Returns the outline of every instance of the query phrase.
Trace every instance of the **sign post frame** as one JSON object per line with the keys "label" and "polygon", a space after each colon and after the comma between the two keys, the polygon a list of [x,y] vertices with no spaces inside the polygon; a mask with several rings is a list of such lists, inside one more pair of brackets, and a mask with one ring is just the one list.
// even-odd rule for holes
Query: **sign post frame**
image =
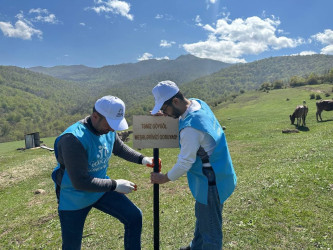
{"label": "sign post frame", "polygon": [[[179,148],[179,140],[178,121],[170,117],[164,116],[152,116],[138,115],[133,117],[133,147],[141,149],[144,148],[153,148],[153,156],[154,168],[152,172],[159,173],[159,148]],[[154,250],[159,250],[160,244],[160,229],[159,222],[160,218],[159,211],[159,184],[153,184],[153,195],[154,231]]]}

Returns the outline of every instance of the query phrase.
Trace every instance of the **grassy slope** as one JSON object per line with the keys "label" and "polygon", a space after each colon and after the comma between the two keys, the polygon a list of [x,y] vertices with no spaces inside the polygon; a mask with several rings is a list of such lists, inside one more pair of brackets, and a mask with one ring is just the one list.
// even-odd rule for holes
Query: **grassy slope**
{"label": "grassy slope", "polygon": [[[333,113],[323,111],[323,118],[327,122],[317,123],[315,119],[315,101],[309,99],[310,89],[299,88],[272,91],[268,93],[258,92],[247,93],[238,97],[234,103],[226,103],[216,109],[215,113],[224,126],[238,179],[238,185],[236,191],[225,204],[224,213],[224,249],[303,249],[328,248],[333,246],[333,163]],[[55,162],[52,152],[38,149],[19,152],[14,149],[25,145],[17,142],[0,144],[0,248],[35,248],[58,249],[61,243],[60,228],[57,216],[53,185],[49,177]],[[179,181],[160,186],[160,226],[161,249],[175,249],[188,243],[193,235],[194,223],[193,200],[188,189],[186,178],[182,177]],[[153,249],[153,238],[152,187],[149,182],[150,170],[114,157],[110,163],[109,175],[113,178],[123,178],[131,180],[138,184],[138,191],[128,196],[143,210],[144,220],[142,242],[142,249]],[[87,219],[84,231],[83,249],[123,249],[123,228],[119,222],[93,209]],[[301,104],[305,99],[309,107],[307,122],[308,130],[304,129],[299,134],[282,134],[282,129],[293,128],[289,121],[289,116],[293,111],[297,104]],[[176,160],[179,149],[161,149],[160,153],[163,163],[163,173],[171,168]],[[38,188],[46,189],[46,194],[36,195],[32,192]],[[51,148],[54,138],[42,139]],[[331,89],[331,86],[311,86],[316,89]],[[152,149],[145,149],[141,153],[152,156]]]}
{"label": "grassy slope", "polygon": [[[284,249],[299,248],[314,248],[320,246],[325,248],[333,245],[333,221],[332,216],[333,200],[332,196],[333,190],[333,142],[332,138],[333,126],[332,113],[324,113],[325,119],[331,118],[329,122],[317,123],[315,117],[315,100],[309,100],[310,89],[292,89],[273,91],[266,93],[247,94],[240,97],[235,104],[231,104],[215,112],[227,129],[227,134],[232,156],[239,180],[237,190],[226,206],[225,213],[226,246],[235,246],[252,249],[265,248],[279,248]],[[293,111],[297,104],[301,104],[303,100],[307,101],[309,112],[307,120],[308,131],[304,130],[297,134],[283,134],[282,130],[294,127],[289,122],[289,116]],[[320,86],[327,91],[330,86]]]}

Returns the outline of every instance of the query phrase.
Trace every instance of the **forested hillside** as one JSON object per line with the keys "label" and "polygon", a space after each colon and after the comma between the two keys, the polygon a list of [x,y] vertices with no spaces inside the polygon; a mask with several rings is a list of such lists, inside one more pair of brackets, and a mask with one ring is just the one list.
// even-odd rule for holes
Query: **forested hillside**
{"label": "forested hillside", "polygon": [[[39,131],[42,137],[56,135],[63,131],[68,125],[90,114],[94,101],[104,95],[116,95],[126,102],[126,117],[131,125],[132,114],[148,114],[153,106],[153,99],[151,91],[157,82],[164,80],[172,80],[181,85],[181,89],[187,97],[196,97],[204,100],[214,106],[231,97],[252,89],[268,89],[277,87],[295,87],[307,84],[319,84],[324,83],[333,84],[333,56],[320,55],[304,56],[294,56],[270,58],[250,63],[233,65],[223,69],[211,75],[190,81],[195,76],[204,74],[209,67],[215,68],[211,66],[213,62],[187,55],[176,59],[166,68],[167,62],[161,62],[164,66],[159,69],[161,61],[151,60],[133,64],[125,71],[126,65],[107,66],[100,69],[101,76],[96,75],[96,80],[86,72],[94,69],[83,66],[63,66],[55,67],[53,73],[57,75],[66,75],[71,79],[79,78],[79,76],[89,77],[89,81],[67,81],[55,78],[47,75],[16,67],[0,66],[0,142],[24,139],[24,134]],[[123,80],[112,84],[104,84],[110,73],[118,75],[118,80],[123,76]],[[114,72],[115,68],[122,69]],[[196,68],[199,72],[194,72]]]}
{"label": "forested hillside", "polygon": [[29,71],[21,68],[0,66],[0,142],[23,139],[24,134],[39,131],[42,136],[46,136],[56,134],[65,128],[69,122],[79,118],[81,114],[86,113],[87,109],[86,103],[89,103],[89,93],[80,88],[80,83],[63,81],[58,79]]}
{"label": "forested hillside", "polygon": [[326,73],[333,68],[333,56],[325,55],[310,55],[308,56],[294,56],[274,57],[244,64],[237,64],[222,70],[209,76],[200,78],[183,86],[184,92],[187,96],[199,97],[211,102],[220,101],[224,98],[232,93],[239,93],[240,90],[258,89],[263,82],[268,82],[272,83],[278,79],[288,85],[291,78],[295,76],[307,77],[312,74],[322,74]]}

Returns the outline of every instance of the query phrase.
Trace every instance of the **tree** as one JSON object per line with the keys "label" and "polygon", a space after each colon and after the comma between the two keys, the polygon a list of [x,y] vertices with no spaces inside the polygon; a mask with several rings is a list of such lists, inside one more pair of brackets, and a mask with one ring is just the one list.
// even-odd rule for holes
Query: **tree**
{"label": "tree", "polygon": [[4,124],[0,125],[1,137],[4,137],[8,135],[11,129],[11,126],[7,123],[5,122]]}
{"label": "tree", "polygon": [[302,77],[296,76],[292,76],[290,79],[290,84],[289,82],[290,87],[293,87],[302,86],[306,84],[306,80]]}
{"label": "tree", "polygon": [[316,74],[312,73],[311,73],[307,80],[307,84],[311,85],[315,85],[319,83],[318,78],[318,76]]}

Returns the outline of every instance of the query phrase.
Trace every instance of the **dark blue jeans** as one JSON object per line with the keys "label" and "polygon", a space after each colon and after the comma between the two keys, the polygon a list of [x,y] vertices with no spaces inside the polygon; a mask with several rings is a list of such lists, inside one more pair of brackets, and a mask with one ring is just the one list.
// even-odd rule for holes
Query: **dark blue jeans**
{"label": "dark blue jeans", "polygon": [[[106,192],[97,202],[90,206],[79,210],[68,211],[60,210],[58,211],[61,225],[62,235],[62,250],[68,250],[81,249],[81,244],[85,220],[92,207],[96,208],[116,218],[124,224],[125,231],[124,242],[124,248],[132,250],[141,249],[142,214],[141,210],[137,207],[123,194],[113,191],[115,192]],[[111,249],[114,247],[110,246],[108,247]]]}
{"label": "dark blue jeans", "polygon": [[[222,229],[222,216],[223,204],[220,204],[220,202],[216,185],[208,186],[208,203],[207,205],[200,203],[196,201],[195,205],[195,209],[196,223],[195,228],[194,237],[191,243],[191,250],[222,250],[222,240],[223,236]],[[209,182],[215,182],[215,176],[214,171],[209,169],[203,168],[203,173],[207,178]]]}

